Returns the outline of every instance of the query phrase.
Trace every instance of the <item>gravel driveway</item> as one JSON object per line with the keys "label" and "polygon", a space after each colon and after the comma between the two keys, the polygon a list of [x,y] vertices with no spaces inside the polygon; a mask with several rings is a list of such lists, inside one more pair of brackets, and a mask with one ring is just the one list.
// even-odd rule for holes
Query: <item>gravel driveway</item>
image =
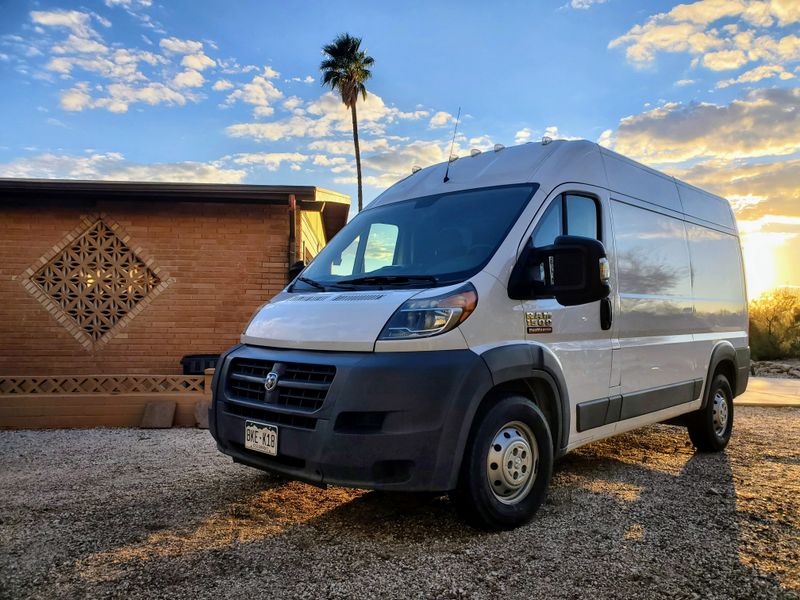
{"label": "gravel driveway", "polygon": [[216,451],[208,432],[193,430],[121,430],[0,432],[0,598],[79,598],[83,597],[280,599],[285,598],[431,597],[456,598],[797,598],[800,584],[800,408],[738,408],[732,444],[724,455],[695,455],[683,429],[667,426],[651,427],[579,449],[558,462],[548,501],[531,524],[507,533],[482,533],[469,529],[457,519],[448,500],[330,488],[325,491],[234,465]]}

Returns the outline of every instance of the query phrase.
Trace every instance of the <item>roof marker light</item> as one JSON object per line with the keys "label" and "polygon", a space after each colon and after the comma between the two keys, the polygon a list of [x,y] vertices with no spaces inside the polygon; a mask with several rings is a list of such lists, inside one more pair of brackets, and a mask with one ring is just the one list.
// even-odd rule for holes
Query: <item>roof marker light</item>
{"label": "roof marker light", "polygon": [[473,157],[477,156],[477,155],[481,154],[481,150],[476,148],[472,148],[470,152],[470,156]]}
{"label": "roof marker light", "polygon": [[459,157],[457,155],[451,154],[448,161],[449,162],[451,163],[456,161]]}
{"label": "roof marker light", "polygon": [[542,145],[547,145],[553,141],[549,136],[543,136],[541,142]]}
{"label": "roof marker light", "polygon": [[421,170],[422,170],[422,167],[415,165],[413,165],[411,171],[412,175],[415,174]]}
{"label": "roof marker light", "polygon": [[498,152],[504,149],[506,147],[502,144],[497,143],[497,144],[494,145],[494,152]]}

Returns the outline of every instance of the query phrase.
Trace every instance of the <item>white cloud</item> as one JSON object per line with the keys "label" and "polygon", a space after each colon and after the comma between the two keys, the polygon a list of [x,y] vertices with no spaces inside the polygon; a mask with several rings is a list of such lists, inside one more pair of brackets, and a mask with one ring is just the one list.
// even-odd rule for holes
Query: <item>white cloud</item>
{"label": "white cloud", "polygon": [[79,37],[70,33],[67,39],[63,44],[58,44],[52,47],[52,52],[56,54],[82,53],[85,54],[106,54],[110,51],[106,45],[96,40],[84,37]]}
{"label": "white cloud", "polygon": [[220,79],[215,82],[211,88],[215,91],[225,91],[233,88],[235,86],[229,81],[224,79]]}
{"label": "white cloud", "polygon": [[26,158],[20,158],[4,164],[0,164],[0,176],[23,178],[58,178],[102,180],[169,181],[177,182],[220,183],[241,183],[247,175],[247,170],[227,168],[217,162],[187,162],[142,164],[128,162],[120,153],[93,153],[86,156],[80,156],[48,153]]}
{"label": "white cloud", "polygon": [[269,79],[276,78],[280,77],[280,73],[278,72],[270,66],[265,66],[263,70],[263,76]]}
{"label": "white cloud", "polygon": [[75,112],[83,110],[92,106],[92,97],[87,93],[89,84],[81,83],[72,88],[62,92],[60,100],[61,106],[64,110]]}
{"label": "white cloud", "polygon": [[622,118],[618,129],[615,150],[648,163],[677,163],[704,157],[733,159],[740,158],[788,155],[800,151],[800,109],[800,88],[755,89],[726,105],[693,102],[689,104],[669,103],[641,114]]}
{"label": "white cloud", "polygon": [[574,9],[585,10],[590,8],[594,5],[601,4],[605,3],[608,0],[570,0],[569,6]]}
{"label": "white cloud", "polygon": [[519,130],[515,133],[515,144],[522,144],[531,141],[533,133],[531,129],[526,127]]}
{"label": "white cloud", "polygon": [[[668,12],[656,14],[609,43],[609,48],[623,47],[630,62],[643,67],[651,63],[659,52],[671,53],[686,52],[694,56],[693,65],[700,64],[712,70],[725,70],[738,68],[752,61],[764,60],[775,62],[800,59],[800,39],[793,33],[780,38],[763,32],[763,28],[775,26],[784,27],[800,22],[800,4],[795,0],[700,0],[695,2],[677,5]],[[720,21],[726,24],[715,26]]]}
{"label": "white cloud", "polygon": [[691,85],[695,83],[695,80],[691,79],[681,79],[677,81],[676,81],[674,85],[678,87],[683,87]]}
{"label": "white cloud", "polygon": [[203,43],[191,40],[184,40],[174,37],[160,39],[159,46],[170,52],[181,54],[196,54],[202,52],[203,48]]}
{"label": "white cloud", "polygon": [[[307,104],[305,108],[307,114],[295,114],[284,119],[265,123],[240,123],[229,126],[225,131],[233,137],[249,137],[259,141],[272,141],[292,137],[308,137],[319,138],[328,137],[336,133],[352,131],[351,113],[333,92],[327,92],[314,101]],[[386,126],[401,120],[414,120],[428,116],[430,112],[423,110],[405,112],[393,107],[387,106],[381,98],[374,94],[369,94],[366,100],[358,103],[359,131],[380,136],[385,130]],[[228,99],[234,101],[239,98],[244,98],[244,89],[235,91]]]}
{"label": "white cloud", "polygon": [[259,165],[264,166],[270,171],[276,171],[285,162],[295,164],[307,161],[312,157],[296,152],[274,152],[272,153],[241,153],[230,157],[233,163],[241,165]]}
{"label": "white cloud", "polygon": [[309,84],[313,83],[316,81],[315,78],[310,75],[307,75],[303,80],[304,83]]}
{"label": "white cloud", "polygon": [[[354,146],[352,138],[348,139],[336,140],[316,140],[308,144],[308,148],[311,150],[324,152],[335,155],[349,155],[354,156]],[[386,151],[391,147],[388,138],[377,138],[373,139],[359,139],[361,152],[380,151]]]}
{"label": "white cloud", "polygon": [[201,71],[205,69],[216,65],[215,61],[200,51],[199,53],[186,55],[182,58],[181,65],[189,69],[192,69],[197,71]]}
{"label": "white cloud", "polygon": [[428,125],[432,128],[439,128],[448,127],[450,124],[455,123],[455,117],[451,114],[447,112],[443,111],[437,111],[431,118]]}
{"label": "white cloud", "polygon": [[122,7],[127,9],[142,8],[147,8],[151,6],[153,0],[104,0],[104,2],[107,6],[111,8],[116,7]]}
{"label": "white cloud", "polygon": [[150,83],[142,87],[135,87],[122,83],[112,84],[106,87],[107,95],[99,98],[93,98],[88,94],[89,88],[85,82],[61,93],[61,105],[64,110],[73,111],[80,111],[91,108],[102,108],[115,113],[123,113],[127,111],[131,103],[144,103],[150,105],[166,104],[170,106],[175,105],[185,106],[187,100],[186,96],[160,83]]}
{"label": "white cloud", "polygon": [[270,116],[275,111],[270,105],[283,97],[283,93],[274,85],[266,75],[256,75],[250,82],[243,85],[238,89],[229,94],[226,100],[226,105],[231,105],[238,101],[241,101],[254,106],[254,116],[259,117]]}
{"label": "white cloud", "polygon": [[173,78],[172,82],[175,87],[182,88],[193,88],[200,87],[204,84],[205,80],[202,74],[198,71],[192,69],[188,69],[179,73]]}
{"label": "white cloud", "polygon": [[607,129],[602,132],[597,141],[598,144],[604,147],[609,148],[614,148],[615,142],[614,131],[611,129]]}
{"label": "white cloud", "polygon": [[296,114],[302,115],[305,111],[301,108],[304,102],[300,97],[296,96],[292,96],[283,101],[283,107],[287,110]]}
{"label": "white cloud", "polygon": [[88,13],[72,10],[54,10],[52,11],[31,11],[30,16],[33,22],[39,25],[49,27],[63,27],[70,30],[74,36],[81,38],[88,38],[97,37],[97,33],[90,27],[91,17]]}
{"label": "white cloud", "polygon": [[761,65],[745,72],[736,78],[721,81],[717,83],[717,88],[725,88],[735,84],[746,83],[753,83],[777,77],[781,80],[787,80],[795,77],[792,73],[787,71],[782,65]]}

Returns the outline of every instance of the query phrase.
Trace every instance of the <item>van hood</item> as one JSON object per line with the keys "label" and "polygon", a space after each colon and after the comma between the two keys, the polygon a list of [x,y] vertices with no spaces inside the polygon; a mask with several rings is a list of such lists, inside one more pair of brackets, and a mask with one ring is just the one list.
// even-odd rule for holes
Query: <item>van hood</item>
{"label": "van hood", "polygon": [[316,350],[373,351],[376,340],[388,320],[401,304],[421,291],[420,290],[373,290],[361,292],[303,293],[281,293],[258,310],[241,337],[242,343],[270,347]]}

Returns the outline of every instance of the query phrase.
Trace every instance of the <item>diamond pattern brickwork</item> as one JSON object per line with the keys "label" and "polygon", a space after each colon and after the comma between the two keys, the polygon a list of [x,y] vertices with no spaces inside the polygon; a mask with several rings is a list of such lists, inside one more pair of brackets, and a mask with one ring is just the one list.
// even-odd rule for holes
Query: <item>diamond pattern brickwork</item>
{"label": "diamond pattern brickwork", "polygon": [[79,231],[67,235],[63,241],[26,272],[23,285],[86,349],[93,350],[105,343],[170,283],[148,259],[141,257],[141,249],[135,250],[128,245],[129,238],[122,233],[118,225],[105,218],[86,219]]}

